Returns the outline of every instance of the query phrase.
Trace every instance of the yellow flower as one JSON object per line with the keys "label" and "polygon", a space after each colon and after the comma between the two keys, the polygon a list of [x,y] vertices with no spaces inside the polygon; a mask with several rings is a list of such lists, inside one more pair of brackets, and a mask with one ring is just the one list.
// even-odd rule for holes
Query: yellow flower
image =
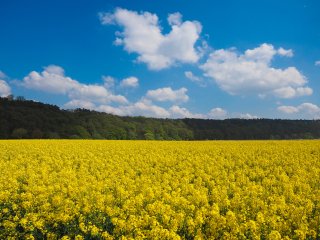
{"label": "yellow flower", "polygon": [[273,231],[275,230],[271,231],[271,232],[268,237],[269,237],[270,240],[281,240],[281,234],[277,231]]}
{"label": "yellow flower", "polygon": [[75,240],[83,240],[84,238],[80,235],[76,235],[75,238]]}
{"label": "yellow flower", "polygon": [[95,236],[99,234],[99,228],[98,228],[95,226],[94,225],[91,229],[91,235]]}
{"label": "yellow flower", "polygon": [[[223,141],[183,142],[167,141],[151,142],[145,141],[35,140],[13,141],[1,140],[0,145],[0,226],[4,227],[0,233],[0,239],[18,239],[22,231],[33,233],[38,230],[50,240],[56,239],[67,232],[63,239],[75,238],[80,239],[90,236],[105,239],[121,238],[126,239],[182,239],[187,236],[196,239],[261,239],[294,239],[317,238],[320,212],[315,207],[319,200],[320,148],[320,141]],[[35,238],[29,234],[27,238]]]}

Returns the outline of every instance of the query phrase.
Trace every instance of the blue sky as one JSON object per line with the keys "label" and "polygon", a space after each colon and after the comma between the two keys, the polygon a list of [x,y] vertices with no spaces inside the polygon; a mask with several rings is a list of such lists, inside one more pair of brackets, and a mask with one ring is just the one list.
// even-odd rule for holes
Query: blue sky
{"label": "blue sky", "polygon": [[156,117],[181,118],[185,117],[221,119],[238,117],[243,118],[264,118],[315,119],[320,118],[320,18],[320,2],[316,0],[258,1],[160,0],[150,0],[128,1],[120,0],[64,1],[60,0],[50,1],[31,0],[27,1],[5,0],[0,2],[0,96],[13,95],[22,95],[29,99],[57,105],[67,109],[80,107],[122,115],[139,115]]}

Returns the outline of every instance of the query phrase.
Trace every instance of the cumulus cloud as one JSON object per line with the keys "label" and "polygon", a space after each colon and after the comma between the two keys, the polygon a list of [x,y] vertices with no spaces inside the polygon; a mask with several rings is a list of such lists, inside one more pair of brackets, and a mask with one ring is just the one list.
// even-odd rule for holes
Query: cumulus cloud
{"label": "cumulus cloud", "polygon": [[308,113],[309,114],[317,114],[319,117],[320,111],[320,107],[314,104],[310,103],[303,103],[297,107],[299,108],[297,109],[300,109],[300,111],[304,111]]}
{"label": "cumulus cloud", "polygon": [[278,109],[278,111],[288,114],[296,113],[299,112],[298,108],[293,106],[280,106],[276,109]]}
{"label": "cumulus cloud", "polygon": [[187,79],[188,77],[188,79],[202,87],[205,87],[206,85],[206,84],[201,77],[194,75],[193,72],[189,71],[185,71],[184,74]]}
{"label": "cumulus cloud", "polygon": [[123,116],[140,116],[160,118],[167,118],[171,117],[170,112],[164,108],[160,106],[156,105],[151,101],[144,98],[134,103],[130,103],[126,105],[122,105],[114,106],[106,104],[97,104],[97,105],[92,102],[84,100],[79,100],[75,99],[68,102],[63,106],[66,108],[72,109],[79,108],[83,108],[103,112],[116,115]]}
{"label": "cumulus cloud", "polygon": [[105,87],[98,85],[89,85],[81,84],[76,88],[71,90],[68,95],[71,99],[81,99],[83,100],[96,102],[100,103],[115,102],[119,103],[124,104],[128,102],[126,98],[124,96],[120,95],[115,95],[109,92]]}
{"label": "cumulus cloud", "polygon": [[166,88],[161,88],[153,90],[149,90],[146,95],[147,98],[151,100],[163,102],[165,101],[178,102],[187,102],[189,98],[187,94],[187,91],[189,91],[185,88],[184,87],[176,90],[174,90],[170,87],[164,87]]}
{"label": "cumulus cloud", "polygon": [[320,66],[320,60],[319,60],[315,62],[315,66]]}
{"label": "cumulus cloud", "polygon": [[10,87],[5,80],[1,80],[0,78],[0,97],[6,97],[11,94],[11,89]]}
{"label": "cumulus cloud", "polygon": [[120,84],[120,87],[129,88],[133,88],[138,87],[139,83],[139,82],[138,78],[134,77],[129,77],[124,79],[123,79]]}
{"label": "cumulus cloud", "polygon": [[108,105],[100,105],[94,109],[101,112],[103,112],[115,115],[122,116],[126,116],[129,115],[124,112],[126,111],[122,111],[124,110],[120,108],[122,107],[116,107]]}
{"label": "cumulus cloud", "polygon": [[276,89],[273,92],[275,96],[276,96],[280,98],[291,98],[295,97],[312,95],[313,91],[310,87],[299,87],[295,88],[291,87],[284,87]]}
{"label": "cumulus cloud", "polygon": [[171,106],[169,109],[166,109],[153,103],[147,99],[142,99],[134,103],[130,104],[130,105],[114,107],[109,105],[101,105],[95,108],[95,110],[113,114],[123,116],[142,116],[160,118],[208,118],[207,115],[203,114],[192,113],[187,109],[183,107],[176,105]]}
{"label": "cumulus cloud", "polygon": [[196,63],[200,57],[200,54],[195,45],[200,35],[202,28],[201,24],[196,21],[182,21],[182,15],[179,13],[170,14],[167,19],[171,29],[169,33],[163,35],[158,16],[149,12],[142,12],[140,13],[121,8],[117,8],[113,13],[101,13],[100,16],[101,23],[105,25],[112,24],[116,24],[122,27],[123,31],[117,34],[115,42],[116,45],[122,45],[127,52],[139,54],[137,60],[140,62],[146,63],[149,69],[156,70],[167,68],[177,63]]}
{"label": "cumulus cloud", "polygon": [[195,114],[191,112],[187,109],[176,105],[173,105],[169,110],[170,113],[172,118],[206,118],[206,116],[202,114]]}
{"label": "cumulus cloud", "polygon": [[[64,69],[58,66],[51,65],[44,68],[42,72],[31,71],[20,83],[24,87],[51,93],[68,96],[69,101],[64,104],[64,108],[83,108],[92,110],[101,111],[113,114],[125,116],[141,116],[161,118],[213,118],[220,119],[227,118],[227,111],[221,108],[213,108],[207,113],[203,114],[190,112],[187,108],[177,105],[180,103],[187,102],[189,98],[186,88],[173,89],[170,87],[165,87],[147,91],[145,95],[138,101],[131,103],[122,95],[116,95],[109,91],[109,88],[115,85],[115,79],[109,76],[102,76],[103,83],[99,84],[84,84],[65,75]],[[130,77],[120,82],[120,86],[125,87],[133,87],[138,85],[138,79],[134,77]],[[155,102],[173,102],[172,106],[166,108],[156,104]],[[0,85],[6,82],[2,79]]]}
{"label": "cumulus cloud", "polygon": [[229,116],[233,116],[237,118],[246,119],[256,119],[259,117],[258,116],[247,113],[237,113],[229,114],[227,110],[224,109],[219,107],[213,108],[208,112],[204,114],[198,113],[193,113],[186,108],[175,105],[171,106],[173,107],[170,107],[168,111],[169,111],[171,118],[188,118],[209,119],[217,119],[221,120],[226,119],[231,117]]}
{"label": "cumulus cloud", "polygon": [[312,89],[306,86],[308,79],[294,67],[290,67],[283,69],[271,67],[271,61],[276,55],[280,55],[289,57],[293,55],[292,50],[288,50],[281,48],[275,49],[273,45],[265,43],[256,48],[247,50],[242,54],[238,54],[234,49],[228,50],[220,49],[211,53],[208,59],[200,68],[205,72],[205,76],[211,77],[218,85],[223,90],[232,95],[244,95],[255,94],[261,97],[268,95],[272,95],[281,98],[290,98],[312,94]]}
{"label": "cumulus cloud", "polygon": [[166,118],[170,117],[170,113],[164,108],[156,105],[152,103],[152,102],[145,99],[144,99],[135,103],[125,106],[114,107],[107,105],[100,105],[97,109],[97,110],[113,114],[124,116],[142,116],[151,117],[162,118]]}
{"label": "cumulus cloud", "polygon": [[213,108],[213,110],[212,108],[208,114],[209,119],[210,118],[217,119],[225,119],[227,115],[227,111],[221,108]]}
{"label": "cumulus cloud", "polygon": [[178,12],[171,14],[168,15],[168,20],[167,18],[169,25],[173,26],[178,25],[176,26],[180,26],[182,22],[182,15]]}
{"label": "cumulus cloud", "polygon": [[244,119],[257,119],[258,117],[258,116],[250,114],[251,113],[240,113],[239,116],[239,118]]}
{"label": "cumulus cloud", "polygon": [[201,82],[201,78],[193,74],[193,72],[189,71],[185,71],[184,73],[186,77],[190,80],[194,82]]}
{"label": "cumulus cloud", "polygon": [[27,76],[23,78],[21,85],[27,88],[57,94],[67,95],[71,100],[76,100],[79,102],[83,101],[92,102],[104,103],[113,102],[124,104],[128,102],[124,96],[112,94],[106,87],[102,85],[92,84],[83,84],[69,77],[65,76],[64,69],[55,65],[51,65],[44,68],[44,69],[41,73],[34,71],[30,72]]}
{"label": "cumulus cloud", "polygon": [[113,86],[114,88],[115,83],[115,79],[113,77],[109,76],[102,76],[103,81],[104,83],[104,87],[108,89],[112,88]]}
{"label": "cumulus cloud", "polygon": [[277,109],[277,110],[283,113],[288,114],[300,114],[300,115],[305,117],[306,118],[310,118],[319,119],[320,117],[320,106],[310,103],[303,103],[297,106],[284,106],[286,105],[280,106]]}
{"label": "cumulus cloud", "polygon": [[[225,119],[229,118],[228,112],[224,109],[217,107],[218,108],[213,108],[207,113],[194,113],[184,107],[175,104],[170,107],[165,108],[154,103],[149,98],[143,97],[135,103],[129,103],[126,105],[120,105],[116,106],[108,104],[95,104],[92,102],[84,100],[79,100],[75,99],[68,102],[63,106],[66,108],[83,108],[107,113],[122,116],[141,116],[159,118],[185,118],[208,119]],[[236,114],[235,117],[247,119],[254,119],[259,117],[246,113],[244,114]]]}
{"label": "cumulus cloud", "polygon": [[277,50],[277,53],[282,56],[291,57],[293,57],[293,53],[292,49],[285,49],[281,47]]}
{"label": "cumulus cloud", "polygon": [[159,106],[155,105],[150,102],[146,101],[140,101],[130,106],[126,109],[127,111],[133,115],[138,115],[154,117],[159,117],[163,118],[171,116],[170,115],[167,110]]}
{"label": "cumulus cloud", "polygon": [[43,91],[51,93],[61,94],[65,94],[71,90],[76,88],[80,85],[77,81],[65,76],[63,68],[53,65],[45,67],[41,73],[34,71],[30,72],[23,80],[22,85],[27,88],[32,89]]}
{"label": "cumulus cloud", "polygon": [[[208,118],[206,114],[195,114],[191,112],[187,109],[179,106],[178,105],[174,105],[167,109],[154,103],[148,96],[144,96],[136,102],[123,105],[114,106],[109,104],[95,104],[92,102],[85,100],[74,99],[68,102],[63,106],[66,108],[84,108],[108,113],[123,116],[142,116],[160,118]],[[165,100],[172,101],[180,100],[180,97],[174,97],[170,95],[163,97],[164,96],[158,97],[157,93],[156,95],[151,96],[155,98],[153,100],[157,99],[156,102],[160,98],[160,102]],[[150,91],[147,92],[150,93]]]}
{"label": "cumulus cloud", "polygon": [[81,108],[92,110],[96,109],[95,108],[95,104],[89,101],[83,100],[82,100],[75,99],[70,101],[65,104],[64,103],[64,108],[70,109]]}
{"label": "cumulus cloud", "polygon": [[5,79],[7,79],[7,77],[5,73],[1,71],[0,72],[0,97],[6,97],[11,94],[11,89],[9,85],[8,84]]}

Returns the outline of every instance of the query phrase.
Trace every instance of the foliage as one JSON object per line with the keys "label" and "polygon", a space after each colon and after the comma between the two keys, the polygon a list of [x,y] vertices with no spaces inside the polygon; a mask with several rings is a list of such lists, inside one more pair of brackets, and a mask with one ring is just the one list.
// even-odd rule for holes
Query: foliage
{"label": "foliage", "polygon": [[11,137],[13,138],[20,139],[25,138],[27,137],[27,133],[28,133],[26,129],[22,128],[17,128],[13,130]]}
{"label": "foliage", "polygon": [[26,101],[22,96],[16,100],[5,98],[0,98],[0,139],[36,138],[39,139],[43,138],[86,139],[109,139],[172,140],[196,140],[251,139],[320,139],[320,120],[281,120],[259,119],[246,120],[242,119],[213,120],[195,119],[159,119],[140,117],[121,117],[103,113],[82,109],[78,109],[71,111],[61,110],[56,106],[41,103],[32,101]]}
{"label": "foliage", "polygon": [[0,141],[0,239],[169,239],[320,239],[320,233],[320,141],[209,141],[205,142],[149,141],[36,140],[23,140],[9,141]]}

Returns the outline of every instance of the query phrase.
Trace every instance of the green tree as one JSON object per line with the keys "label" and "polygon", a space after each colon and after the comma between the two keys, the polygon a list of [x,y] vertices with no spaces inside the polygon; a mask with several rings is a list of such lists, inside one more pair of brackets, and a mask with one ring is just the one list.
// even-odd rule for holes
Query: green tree
{"label": "green tree", "polygon": [[19,139],[26,138],[28,133],[26,129],[22,128],[18,128],[14,129],[11,135],[11,137],[15,139]]}
{"label": "green tree", "polygon": [[154,133],[152,131],[148,130],[147,130],[144,135],[145,139],[148,140],[154,140],[155,138]]}
{"label": "green tree", "polygon": [[16,99],[18,101],[25,101],[26,100],[25,97],[21,96],[17,96]]}
{"label": "green tree", "polygon": [[76,134],[74,135],[78,135],[80,138],[89,139],[91,138],[91,136],[85,128],[81,126],[77,125],[76,127],[75,125],[75,132]]}
{"label": "green tree", "polygon": [[50,132],[47,132],[44,134],[44,138],[53,139],[59,139],[60,137],[60,136],[57,132],[53,132],[49,131]]}
{"label": "green tree", "polygon": [[43,138],[43,133],[40,129],[36,129],[34,130],[33,130],[31,134],[31,138],[35,139],[39,139]]}

